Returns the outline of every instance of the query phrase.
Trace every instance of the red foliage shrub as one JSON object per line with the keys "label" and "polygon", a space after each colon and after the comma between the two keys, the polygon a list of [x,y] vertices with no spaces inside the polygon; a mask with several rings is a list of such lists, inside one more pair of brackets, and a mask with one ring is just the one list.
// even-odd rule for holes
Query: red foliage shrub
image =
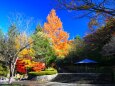
{"label": "red foliage shrub", "polygon": [[36,62],[33,64],[32,71],[36,71],[37,72],[45,69],[45,63],[40,62]]}
{"label": "red foliage shrub", "polygon": [[23,61],[24,60],[17,60],[16,66],[16,70],[17,72],[25,74],[26,73],[26,69],[25,64]]}
{"label": "red foliage shrub", "polygon": [[27,68],[29,67],[31,71],[37,71],[37,72],[45,69],[45,63],[39,62],[34,62],[30,60],[29,61],[30,62],[26,62],[29,60],[27,58],[25,59],[18,59],[16,65],[16,71],[23,74],[27,73]]}

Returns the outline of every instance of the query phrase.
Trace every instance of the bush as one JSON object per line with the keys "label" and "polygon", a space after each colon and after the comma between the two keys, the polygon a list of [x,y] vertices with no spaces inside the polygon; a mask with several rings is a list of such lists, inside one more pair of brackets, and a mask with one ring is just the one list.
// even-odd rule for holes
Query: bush
{"label": "bush", "polygon": [[53,71],[57,69],[55,69],[50,67],[46,69],[44,70],[46,71]]}
{"label": "bush", "polygon": [[43,71],[37,72],[29,72],[30,75],[40,76],[43,75],[50,75],[58,73],[57,72],[57,70],[53,68],[49,68]]}
{"label": "bush", "polygon": [[8,71],[7,67],[0,63],[0,76],[7,76]]}

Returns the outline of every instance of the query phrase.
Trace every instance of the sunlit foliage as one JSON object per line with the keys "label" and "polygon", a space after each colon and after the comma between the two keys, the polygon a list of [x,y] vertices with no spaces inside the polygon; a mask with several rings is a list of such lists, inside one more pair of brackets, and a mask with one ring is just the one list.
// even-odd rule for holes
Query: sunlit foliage
{"label": "sunlit foliage", "polygon": [[52,45],[54,49],[57,56],[59,57],[63,57],[67,55],[68,53],[68,48],[69,44],[68,46],[68,40],[69,34],[63,30],[62,23],[60,19],[59,19],[57,15],[56,17],[56,13],[54,9],[52,9],[50,13],[47,17],[47,21],[44,25],[43,32],[47,34],[48,36],[52,41]]}

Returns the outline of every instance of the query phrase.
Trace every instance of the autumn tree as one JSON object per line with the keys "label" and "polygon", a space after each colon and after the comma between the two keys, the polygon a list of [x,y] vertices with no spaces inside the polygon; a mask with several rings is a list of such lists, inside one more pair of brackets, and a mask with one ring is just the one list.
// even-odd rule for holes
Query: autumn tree
{"label": "autumn tree", "polygon": [[89,48],[92,48],[94,51],[96,48],[97,45],[99,49],[101,47],[102,49],[102,45],[103,46],[110,41],[111,38],[113,33],[115,32],[115,19],[112,19],[108,21],[105,26],[102,27],[97,29],[96,31],[91,34],[86,35],[84,38],[85,42],[89,45]]}
{"label": "autumn tree", "polygon": [[67,55],[68,53],[68,46],[69,48],[68,41],[68,37],[69,37],[68,33],[63,30],[62,23],[60,19],[59,19],[57,15],[56,17],[56,13],[54,9],[52,9],[50,13],[47,17],[47,21],[44,25],[43,32],[47,34],[50,39],[52,40],[52,44],[51,44],[53,47],[57,56],[59,57],[63,57]]}
{"label": "autumn tree", "polygon": [[[0,54],[2,57],[2,58],[6,59],[4,60],[9,66],[9,73],[10,71],[9,76],[10,74],[9,79],[9,83],[12,83],[12,81],[15,71],[14,73],[15,69],[15,66],[18,58],[19,58],[18,56],[20,52],[29,46],[32,42],[31,43],[28,41],[24,42],[23,45],[19,46],[19,48],[16,48],[17,44],[16,40],[20,34],[21,36],[25,30],[26,32],[26,30],[31,28],[30,26],[29,28],[31,18],[30,21],[28,18],[28,20],[22,16],[20,18],[20,15],[16,15],[12,17],[10,17],[10,26],[8,30],[8,33],[6,34],[1,35],[0,42]],[[18,42],[21,43],[22,41],[22,39],[18,39]],[[21,26],[24,25],[25,27],[25,28]],[[26,40],[28,40],[27,38]]]}
{"label": "autumn tree", "polygon": [[[108,42],[103,47],[101,51],[101,53],[103,57],[107,58],[105,60],[108,61],[109,64],[113,64],[114,65],[115,62],[115,57],[114,56],[115,56],[115,31],[114,31],[111,33],[111,36]],[[113,26],[115,24],[115,20],[113,20],[113,22],[111,22],[111,20],[109,22],[111,26],[113,26],[113,28],[111,30],[114,30],[115,29],[115,26]],[[112,25],[113,24],[113,25]]]}
{"label": "autumn tree", "polygon": [[107,18],[115,17],[115,8],[114,3],[115,5],[115,0],[56,0],[58,4],[58,8],[60,9],[69,10],[70,12],[74,12],[75,16],[75,18],[80,18],[87,17],[91,20],[90,21],[88,25],[91,31],[95,31],[94,27],[95,29],[95,27],[97,28],[101,26],[102,26],[102,25],[105,21]]}
{"label": "autumn tree", "polygon": [[26,33],[24,31],[23,33],[18,35],[15,40],[16,44],[16,46],[15,46],[17,50],[24,46],[25,44],[30,43],[30,45],[21,51],[18,55],[18,57],[23,57],[27,56],[25,55],[34,56],[34,51],[32,47],[32,43],[33,41],[31,37],[28,37]]}
{"label": "autumn tree", "polygon": [[[30,71],[37,71],[37,72],[45,69],[45,63],[40,62],[36,62],[34,61],[30,58],[19,58],[16,63],[16,72],[23,74],[26,74]],[[28,72],[28,70],[29,70],[29,71]]]}
{"label": "autumn tree", "polygon": [[108,14],[114,16],[115,16],[115,8],[113,7],[115,2],[114,0],[109,1],[107,0],[96,0],[98,1],[94,0],[57,0],[60,4],[63,9],[73,10],[80,11],[85,11],[83,12],[87,11],[87,14],[84,15],[86,15],[90,14],[94,12],[97,13],[95,12]]}
{"label": "autumn tree", "polygon": [[[21,47],[17,49],[16,47],[17,43],[14,41],[16,40],[18,35],[20,34],[15,25],[13,25],[11,26],[10,27],[8,31],[7,35],[3,35],[3,38],[1,38],[0,43],[0,54],[5,60],[5,61],[9,66],[10,74],[9,79],[9,83],[11,83],[14,75],[15,68],[16,62],[18,58],[19,53],[30,45],[32,43],[26,42],[24,45],[20,46]],[[21,42],[21,41],[22,40],[18,41]]]}
{"label": "autumn tree", "polygon": [[106,44],[108,44],[112,38],[112,35],[115,31],[115,19],[112,19],[108,21],[105,26],[102,27],[97,29],[96,31],[92,33],[85,36],[84,39],[86,46],[85,48],[87,57],[90,57],[96,59],[100,61],[103,61],[103,59],[102,56],[103,58],[101,51],[102,53],[103,48],[105,53],[105,50],[108,50],[107,47],[105,49]]}

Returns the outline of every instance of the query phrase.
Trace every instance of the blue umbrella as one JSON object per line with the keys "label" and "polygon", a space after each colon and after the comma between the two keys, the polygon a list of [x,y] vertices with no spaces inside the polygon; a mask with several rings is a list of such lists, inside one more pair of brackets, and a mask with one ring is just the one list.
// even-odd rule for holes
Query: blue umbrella
{"label": "blue umbrella", "polygon": [[98,63],[96,61],[89,59],[85,59],[83,60],[82,60],[78,62],[74,63],[77,64],[88,63]]}

